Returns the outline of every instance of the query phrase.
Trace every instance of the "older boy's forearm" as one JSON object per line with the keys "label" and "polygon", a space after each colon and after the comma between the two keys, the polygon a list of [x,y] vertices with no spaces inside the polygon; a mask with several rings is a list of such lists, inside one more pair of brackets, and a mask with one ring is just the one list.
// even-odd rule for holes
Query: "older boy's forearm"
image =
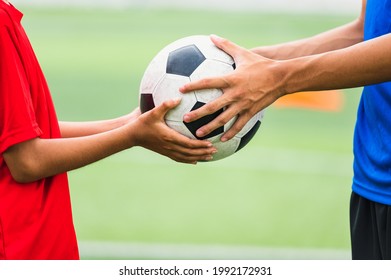
{"label": "older boy's forearm", "polygon": [[321,54],[283,61],[280,64],[285,74],[281,82],[283,88],[285,93],[292,93],[300,91],[310,91],[349,88],[350,88],[383,82],[391,80],[391,56],[389,52],[391,48],[391,33],[383,36],[342,49]]}
{"label": "older boy's forearm", "polygon": [[351,46],[362,41],[363,39],[363,23],[359,18],[353,22],[326,32],[317,35],[309,38],[299,40],[272,46],[265,46],[252,49],[255,53],[271,59],[282,60],[291,59],[299,57],[322,53]]}

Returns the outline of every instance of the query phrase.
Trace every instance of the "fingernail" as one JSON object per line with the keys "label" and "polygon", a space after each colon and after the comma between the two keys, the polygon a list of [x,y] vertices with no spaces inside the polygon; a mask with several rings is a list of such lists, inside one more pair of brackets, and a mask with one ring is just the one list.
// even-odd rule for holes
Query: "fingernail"
{"label": "fingernail", "polygon": [[213,159],[213,156],[208,156],[204,159],[208,161],[209,161]]}
{"label": "fingernail", "polygon": [[219,140],[221,140],[221,142],[226,142],[228,139],[225,137],[223,137]]}
{"label": "fingernail", "polygon": [[190,121],[190,117],[186,115],[185,116],[184,114],[183,121],[187,123],[188,122]]}
{"label": "fingernail", "polygon": [[202,137],[206,134],[203,133],[205,132],[201,130],[197,130],[196,133],[196,134],[198,137]]}
{"label": "fingernail", "polygon": [[215,34],[211,34],[210,36],[215,38],[217,39],[221,39],[223,38]]}

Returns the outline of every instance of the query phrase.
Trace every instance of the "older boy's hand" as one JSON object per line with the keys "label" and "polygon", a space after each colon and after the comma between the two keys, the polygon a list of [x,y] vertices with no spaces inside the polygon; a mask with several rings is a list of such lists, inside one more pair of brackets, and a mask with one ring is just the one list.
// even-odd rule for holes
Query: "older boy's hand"
{"label": "older boy's hand", "polygon": [[211,39],[215,45],[232,56],[236,64],[236,70],[230,74],[224,76],[208,78],[189,83],[179,89],[183,93],[204,89],[217,88],[222,90],[224,94],[217,99],[194,111],[187,113],[184,117],[184,122],[192,122],[202,117],[213,113],[225,107],[225,111],[208,124],[202,127],[197,130],[197,136],[202,137],[222,126],[237,115],[238,117],[232,127],[222,136],[221,141],[227,141],[236,135],[254,115],[274,102],[282,93],[278,92],[277,87],[278,75],[273,74],[273,67],[277,62],[260,56],[237,45],[225,39],[212,35]]}

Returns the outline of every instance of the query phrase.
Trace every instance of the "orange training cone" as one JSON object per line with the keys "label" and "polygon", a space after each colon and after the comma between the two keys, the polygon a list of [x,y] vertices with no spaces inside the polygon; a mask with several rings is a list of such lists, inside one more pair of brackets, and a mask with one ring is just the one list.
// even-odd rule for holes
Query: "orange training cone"
{"label": "orange training cone", "polygon": [[280,98],[273,105],[278,108],[298,108],[314,110],[336,112],[341,111],[343,107],[344,103],[344,98],[343,94],[341,90],[331,90],[327,91],[323,91],[301,92],[287,95]]}

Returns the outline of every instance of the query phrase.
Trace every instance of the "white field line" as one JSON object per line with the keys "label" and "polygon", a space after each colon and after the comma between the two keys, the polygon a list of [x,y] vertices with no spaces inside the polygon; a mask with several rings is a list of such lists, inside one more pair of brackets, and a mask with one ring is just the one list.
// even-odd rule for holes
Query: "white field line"
{"label": "white field line", "polygon": [[318,249],[282,248],[267,248],[248,246],[210,245],[195,245],[185,244],[181,245],[173,244],[126,243],[114,242],[88,241],[79,241],[80,254],[82,259],[147,259],[162,260],[166,259],[185,260],[343,260],[350,259],[350,250]]}

